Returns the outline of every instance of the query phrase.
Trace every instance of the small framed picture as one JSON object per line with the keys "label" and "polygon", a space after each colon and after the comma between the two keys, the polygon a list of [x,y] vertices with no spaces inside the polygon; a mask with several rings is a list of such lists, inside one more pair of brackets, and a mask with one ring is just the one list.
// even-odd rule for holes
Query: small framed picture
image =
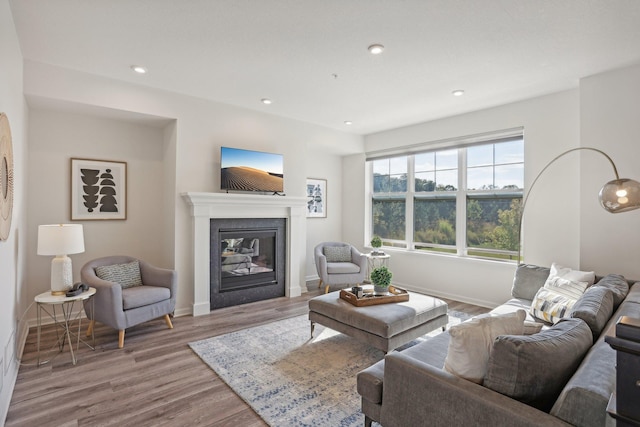
{"label": "small framed picture", "polygon": [[318,179],[308,178],[306,182],[307,207],[306,216],[309,218],[327,218],[327,183],[326,179]]}
{"label": "small framed picture", "polygon": [[71,220],[125,220],[127,207],[126,162],[99,160],[71,158]]}

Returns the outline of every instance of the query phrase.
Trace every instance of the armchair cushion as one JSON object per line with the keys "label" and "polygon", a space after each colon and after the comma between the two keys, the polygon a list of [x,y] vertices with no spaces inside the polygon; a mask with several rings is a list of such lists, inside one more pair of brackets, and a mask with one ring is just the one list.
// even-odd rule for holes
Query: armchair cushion
{"label": "armchair cushion", "polygon": [[143,285],[142,284],[139,262],[137,260],[132,262],[124,264],[118,264],[98,266],[95,269],[95,273],[100,279],[117,283],[124,289]]}
{"label": "armchair cushion", "polygon": [[170,291],[167,287],[150,286],[142,285],[123,289],[122,296],[124,310],[141,307],[157,303],[166,300],[170,299]]}
{"label": "armchair cushion", "polygon": [[323,248],[323,252],[327,259],[327,263],[342,262],[351,262],[352,258],[351,253],[351,247],[346,245],[344,246],[326,246]]}
{"label": "armchair cushion", "polygon": [[356,274],[360,272],[360,267],[357,265],[350,262],[327,262],[327,274]]}

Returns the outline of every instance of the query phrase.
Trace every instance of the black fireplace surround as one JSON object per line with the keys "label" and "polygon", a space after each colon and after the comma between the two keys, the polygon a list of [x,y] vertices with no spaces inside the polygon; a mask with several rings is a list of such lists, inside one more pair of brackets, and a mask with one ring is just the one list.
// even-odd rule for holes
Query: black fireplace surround
{"label": "black fireplace surround", "polygon": [[278,218],[216,219],[210,219],[210,309],[214,309],[285,296],[286,230],[286,219]]}

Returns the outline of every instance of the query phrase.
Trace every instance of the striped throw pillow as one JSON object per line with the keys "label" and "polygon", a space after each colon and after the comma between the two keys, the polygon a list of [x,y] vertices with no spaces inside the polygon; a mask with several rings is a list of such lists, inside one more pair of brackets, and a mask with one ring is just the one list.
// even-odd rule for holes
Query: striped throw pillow
{"label": "striped throw pillow", "polygon": [[577,300],[555,290],[544,287],[539,289],[535,296],[530,309],[530,313],[535,317],[544,321],[555,324],[563,318],[569,316],[571,309]]}

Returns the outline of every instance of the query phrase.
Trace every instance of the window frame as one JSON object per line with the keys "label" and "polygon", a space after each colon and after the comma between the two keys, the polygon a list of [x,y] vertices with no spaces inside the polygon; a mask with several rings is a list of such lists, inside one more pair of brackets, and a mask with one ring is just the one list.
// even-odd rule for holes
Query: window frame
{"label": "window frame", "polygon": [[[515,262],[518,251],[471,246],[467,241],[467,203],[469,199],[492,198],[498,199],[505,198],[523,198],[525,193],[524,182],[524,153],[525,149],[523,132],[520,128],[519,131],[506,136],[488,138],[471,143],[446,144],[431,148],[424,144],[420,147],[414,146],[411,150],[404,152],[400,151],[386,155],[378,155],[367,159],[368,183],[368,221],[366,221],[366,241],[370,241],[374,234],[373,206],[376,200],[405,198],[405,240],[383,239],[383,247],[394,249],[462,257],[488,259],[498,261]],[[520,140],[522,144],[522,161],[509,164],[522,164],[522,186],[520,190],[511,188],[505,189],[497,189],[467,190],[467,173],[471,167],[467,166],[467,148],[485,145],[494,145],[493,170],[493,185],[495,185],[495,166],[503,166],[508,163],[496,163],[495,154],[495,144]],[[417,242],[414,234],[415,218],[415,201],[422,199],[454,199],[456,204],[455,237],[455,245],[446,245],[431,243]],[[415,168],[415,157],[420,154],[453,150],[457,150],[458,162],[458,185],[455,191],[434,190],[429,192],[415,192],[416,173]],[[373,185],[374,180],[373,161],[406,156],[407,165],[407,192],[375,193]]]}

